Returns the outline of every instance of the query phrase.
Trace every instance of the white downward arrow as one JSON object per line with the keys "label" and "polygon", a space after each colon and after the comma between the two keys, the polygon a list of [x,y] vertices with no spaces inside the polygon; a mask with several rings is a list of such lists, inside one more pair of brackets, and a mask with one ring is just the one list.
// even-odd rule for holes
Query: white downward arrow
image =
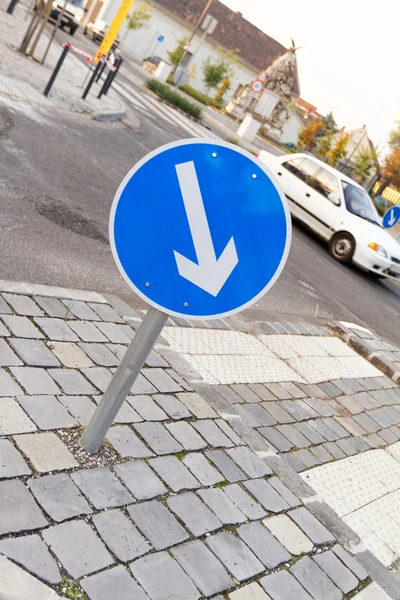
{"label": "white downward arrow", "polygon": [[238,262],[238,258],[233,236],[229,241],[218,260],[216,256],[197,176],[193,161],[176,165],[176,170],[197,259],[197,264],[174,250],[175,258],[180,275],[213,296],[217,296],[231,274]]}
{"label": "white downward arrow", "polygon": [[388,222],[390,226],[394,225],[394,224],[396,220],[395,213],[394,209],[393,211],[392,209],[389,217],[389,221]]}

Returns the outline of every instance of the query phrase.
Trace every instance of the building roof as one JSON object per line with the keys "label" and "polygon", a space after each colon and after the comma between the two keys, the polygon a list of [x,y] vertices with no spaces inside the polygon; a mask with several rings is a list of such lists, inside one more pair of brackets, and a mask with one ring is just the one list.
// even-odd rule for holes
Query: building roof
{"label": "building roof", "polygon": [[[213,1],[208,13],[218,20],[218,25],[210,37],[217,43],[229,49],[238,49],[240,58],[246,61],[261,71],[269,67],[274,60],[286,52],[286,48],[281,44],[263,32],[244,18],[241,13],[233,11],[217,0]],[[206,4],[206,0],[161,0],[157,0],[156,3],[194,28]]]}

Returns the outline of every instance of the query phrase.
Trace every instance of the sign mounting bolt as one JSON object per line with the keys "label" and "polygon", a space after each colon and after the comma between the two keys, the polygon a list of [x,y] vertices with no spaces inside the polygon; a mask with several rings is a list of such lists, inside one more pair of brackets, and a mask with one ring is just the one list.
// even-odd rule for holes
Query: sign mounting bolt
{"label": "sign mounting bolt", "polygon": [[257,175],[253,173],[252,176],[253,179],[256,179],[257,177]]}
{"label": "sign mounting bolt", "polygon": [[215,152],[213,152],[212,155],[213,158],[217,157],[217,153]]}
{"label": "sign mounting bolt", "polygon": [[187,307],[188,307],[188,302],[184,302],[184,306]]}
{"label": "sign mounting bolt", "polygon": [[150,287],[150,283],[148,282],[146,282],[145,285],[146,287]]}

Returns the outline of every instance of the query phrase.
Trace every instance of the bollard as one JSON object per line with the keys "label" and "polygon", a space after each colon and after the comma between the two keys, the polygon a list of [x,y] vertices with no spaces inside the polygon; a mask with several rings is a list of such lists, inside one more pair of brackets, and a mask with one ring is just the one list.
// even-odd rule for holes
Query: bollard
{"label": "bollard", "polygon": [[115,71],[113,71],[111,79],[108,84],[108,85],[103,93],[106,95],[114,80],[116,76],[123,61],[122,57],[117,57],[115,67],[116,67]]}
{"label": "bollard", "polygon": [[96,66],[88,83],[87,87],[86,87],[82,96],[82,99],[86,99],[87,96],[92,86],[101,67],[102,66],[100,61],[99,61]]}
{"label": "bollard", "polygon": [[107,92],[106,91],[108,88],[112,80],[113,76],[113,71],[110,70],[101,88],[97,97],[98,97],[99,100],[103,94]]}
{"label": "bollard", "polygon": [[102,62],[102,66],[101,69],[100,69],[95,81],[97,83],[101,77],[103,73],[106,66],[106,61],[102,56],[100,59],[100,62]]}
{"label": "bollard", "polygon": [[45,97],[47,97],[55,80],[62,65],[69,50],[71,46],[71,45],[67,43],[63,45],[65,46],[64,47],[60,57],[50,78],[43,93]]}
{"label": "bollard", "polygon": [[13,14],[13,12],[15,8],[19,1],[20,0],[11,0],[7,8],[7,11],[5,11],[9,14]]}

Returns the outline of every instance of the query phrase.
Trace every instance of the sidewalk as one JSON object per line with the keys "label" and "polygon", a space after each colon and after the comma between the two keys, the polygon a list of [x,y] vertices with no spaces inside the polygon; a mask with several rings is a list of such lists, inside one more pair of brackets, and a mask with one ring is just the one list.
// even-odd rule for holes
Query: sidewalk
{"label": "sidewalk", "polygon": [[[326,329],[305,324],[260,323],[257,331],[248,332],[239,320],[230,318],[206,324],[170,319],[97,455],[89,455],[79,447],[79,438],[143,317],[117,298],[96,293],[0,281],[0,598],[14,600],[72,598],[96,600],[194,600],[200,598],[239,600],[399,600],[399,575],[384,568],[398,559],[400,516],[395,500],[400,486],[399,443],[400,391],[396,384]],[[371,521],[363,508],[373,506],[381,522]],[[385,501],[390,497],[392,512],[388,516]]]}
{"label": "sidewalk", "polygon": [[[15,9],[13,15],[8,15],[5,11],[9,0],[0,0],[0,102],[19,102],[47,109],[52,108],[88,114],[97,119],[115,119],[125,117],[125,107],[117,94],[111,89],[109,93],[100,100],[96,99],[101,86],[95,84],[86,100],[81,99],[83,91],[82,85],[87,75],[89,67],[85,65],[70,51],[67,56],[55,82],[48,98],[43,95],[43,91],[60,56],[62,49],[57,41],[53,41],[44,65],[20,54],[17,49],[22,40],[31,18],[25,20],[27,7],[20,2]],[[46,49],[49,39],[49,31],[45,30],[35,52],[35,56],[42,57]],[[74,46],[74,37],[69,40]]]}

